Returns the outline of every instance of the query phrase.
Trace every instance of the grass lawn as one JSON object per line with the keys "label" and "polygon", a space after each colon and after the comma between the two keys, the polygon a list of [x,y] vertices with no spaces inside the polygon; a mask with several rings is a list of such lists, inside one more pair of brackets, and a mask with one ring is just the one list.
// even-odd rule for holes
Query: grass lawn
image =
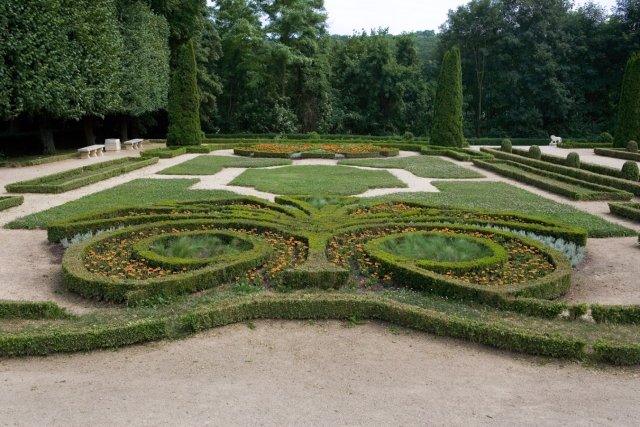
{"label": "grass lawn", "polygon": [[204,155],[164,170],[157,173],[167,175],[213,175],[219,172],[224,168],[228,167],[247,168],[257,168],[273,166],[290,165],[293,161],[286,159],[252,158],[240,157],[218,156]]}
{"label": "grass lawn", "polygon": [[439,158],[431,156],[411,156],[411,157],[387,159],[339,160],[338,165],[345,165],[360,166],[378,168],[390,168],[403,169],[408,171],[419,177],[426,178],[439,178],[443,179],[448,178],[484,178],[484,176],[476,172]]}
{"label": "grass lawn", "polygon": [[571,206],[556,202],[501,182],[433,182],[434,186],[439,189],[441,193],[401,193],[367,199],[372,200],[390,199],[415,200],[440,205],[446,205],[477,208],[499,211],[509,211],[542,217],[563,222],[586,229],[591,237],[607,237],[630,236],[637,235],[635,231],[629,229],[576,209]]}
{"label": "grass lawn", "polygon": [[137,179],[128,183],[94,194],[89,195],[53,208],[17,219],[6,225],[5,228],[30,228],[45,227],[49,222],[71,216],[121,206],[152,204],[159,201],[174,200],[210,199],[238,196],[232,192],[217,190],[188,190],[188,188],[199,181],[198,179]]}
{"label": "grass lawn", "polygon": [[281,195],[308,194],[345,195],[354,195],[362,193],[371,188],[407,188],[404,183],[386,171],[374,171],[338,166],[295,166],[268,170],[261,169],[247,170],[231,182],[230,185],[255,187],[257,190]]}

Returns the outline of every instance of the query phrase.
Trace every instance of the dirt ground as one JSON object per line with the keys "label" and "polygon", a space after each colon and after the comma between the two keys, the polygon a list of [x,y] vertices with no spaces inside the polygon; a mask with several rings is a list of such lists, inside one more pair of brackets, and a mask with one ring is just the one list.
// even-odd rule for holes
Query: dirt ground
{"label": "dirt ground", "polygon": [[[337,426],[639,426],[640,419],[640,368],[624,369],[588,366],[515,354],[447,338],[443,338],[373,322],[351,328],[344,322],[284,322],[256,321],[254,331],[244,323],[208,331],[188,339],[106,351],[35,358],[0,360],[0,426]],[[99,309],[95,304],[61,290],[61,248],[47,243],[45,230],[0,230],[0,299],[53,300],[77,314]],[[566,301],[612,304],[640,304],[640,268],[637,238],[589,239],[587,260],[574,271],[573,287]],[[23,206],[0,212],[0,223],[116,185],[134,177],[163,178],[154,173],[195,156],[181,156],[121,177],[59,195],[27,195]],[[573,202],[481,170],[488,180],[500,180],[639,230],[639,225],[610,216],[605,203]],[[76,160],[24,170],[0,169],[0,185],[79,166]],[[227,186],[230,170],[215,178],[204,178],[196,187]],[[417,191],[429,183],[403,175],[399,177]],[[472,168],[469,163],[453,162]]]}

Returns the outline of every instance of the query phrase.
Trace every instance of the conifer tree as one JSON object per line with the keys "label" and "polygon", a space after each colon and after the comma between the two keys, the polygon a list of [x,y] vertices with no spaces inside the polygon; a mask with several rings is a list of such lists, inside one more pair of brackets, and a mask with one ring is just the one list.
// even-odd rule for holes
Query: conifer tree
{"label": "conifer tree", "polygon": [[625,148],[630,141],[640,139],[640,54],[635,54],[628,60],[623,80],[618,110],[618,121],[614,141],[614,147],[619,148]]}
{"label": "conifer tree", "polygon": [[433,145],[462,147],[464,141],[464,137],[462,127],[462,103],[463,99],[462,90],[462,77],[460,53],[458,47],[453,47],[450,51],[446,52],[439,77],[438,77],[434,109],[433,123],[429,142]]}
{"label": "conifer tree", "polygon": [[167,138],[167,146],[190,145],[201,145],[202,136],[199,112],[199,98],[197,82],[197,69],[193,43],[190,39],[179,51],[178,60],[170,82],[169,90],[168,113],[169,124]]}

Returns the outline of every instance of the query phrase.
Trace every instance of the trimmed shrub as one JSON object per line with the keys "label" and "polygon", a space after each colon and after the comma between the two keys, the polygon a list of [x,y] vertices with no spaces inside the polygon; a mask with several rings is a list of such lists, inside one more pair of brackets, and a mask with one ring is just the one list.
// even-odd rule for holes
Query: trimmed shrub
{"label": "trimmed shrub", "polygon": [[414,139],[414,134],[412,132],[406,131],[403,136],[403,140],[408,141],[413,141]]}
{"label": "trimmed shrub", "polygon": [[616,365],[623,366],[640,364],[640,344],[634,343],[623,344],[619,343],[610,342],[606,340],[598,339],[593,346],[594,351],[598,358],[609,363]]}
{"label": "trimmed shrub", "polygon": [[0,211],[16,206],[21,205],[24,201],[24,196],[0,196]]}
{"label": "trimmed shrub", "polygon": [[633,54],[627,63],[623,79],[618,111],[618,116],[617,127],[614,140],[614,147],[619,148],[625,148],[628,142],[632,140],[637,140],[640,136],[640,54]]}
{"label": "trimmed shrub", "polygon": [[531,146],[528,153],[529,153],[529,157],[536,160],[540,160],[542,154],[540,148],[536,145],[532,145],[534,146]]}
{"label": "trimmed shrub", "polygon": [[603,156],[636,161],[640,161],[640,153],[633,153],[626,150],[618,149],[599,148],[595,148],[594,151],[595,154]]}
{"label": "trimmed shrub", "polygon": [[610,213],[626,218],[630,219],[637,222],[640,222],[640,203],[609,203]]}
{"label": "trimmed shrub", "polygon": [[606,132],[603,132],[597,137],[596,142],[599,143],[605,143],[609,144],[614,142],[614,138],[613,137],[610,133]]}
{"label": "trimmed shrub", "polygon": [[631,324],[640,325],[640,305],[631,305],[627,306],[619,305],[611,305],[605,306],[597,304],[593,304],[591,307],[591,313],[594,320],[598,323],[627,324]]}
{"label": "trimmed shrub", "polygon": [[167,137],[167,146],[192,145],[200,145],[202,141],[202,132],[200,126],[199,106],[200,102],[197,83],[197,69],[193,41],[189,41],[179,49],[178,65],[172,76],[169,89],[168,116],[169,123]]}
{"label": "trimmed shrub", "polygon": [[627,151],[631,153],[637,153],[638,151],[638,146],[637,142],[632,140],[627,144]]}
{"label": "trimmed shrub", "polygon": [[572,152],[568,154],[566,161],[566,165],[569,167],[580,169],[580,159],[579,154],[575,152]]}
{"label": "trimmed shrub", "polygon": [[501,151],[509,153],[513,152],[512,151],[512,144],[510,140],[508,139],[504,139],[501,144]]}
{"label": "trimmed shrub", "polygon": [[620,177],[627,180],[632,181],[638,181],[640,178],[640,171],[638,165],[635,161],[628,161],[624,163],[622,168]]}
{"label": "trimmed shrub", "polygon": [[310,140],[318,140],[320,139],[320,135],[316,132],[310,132],[308,135]]}
{"label": "trimmed shrub", "polygon": [[445,54],[440,74],[438,78],[435,100],[433,120],[433,124],[430,135],[430,141],[440,146],[462,147],[464,142],[462,104],[463,100],[462,87],[462,74],[460,52],[457,47],[454,47]]}

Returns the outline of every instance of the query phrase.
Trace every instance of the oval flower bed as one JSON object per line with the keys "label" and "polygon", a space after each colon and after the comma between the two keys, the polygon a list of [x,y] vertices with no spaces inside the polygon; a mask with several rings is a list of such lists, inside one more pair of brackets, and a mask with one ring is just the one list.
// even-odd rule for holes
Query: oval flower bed
{"label": "oval flower bed", "polygon": [[262,143],[249,147],[240,147],[233,149],[236,155],[260,157],[297,158],[366,158],[377,157],[381,155],[386,157],[397,156],[399,152],[398,148],[380,147],[368,144],[285,144]]}

